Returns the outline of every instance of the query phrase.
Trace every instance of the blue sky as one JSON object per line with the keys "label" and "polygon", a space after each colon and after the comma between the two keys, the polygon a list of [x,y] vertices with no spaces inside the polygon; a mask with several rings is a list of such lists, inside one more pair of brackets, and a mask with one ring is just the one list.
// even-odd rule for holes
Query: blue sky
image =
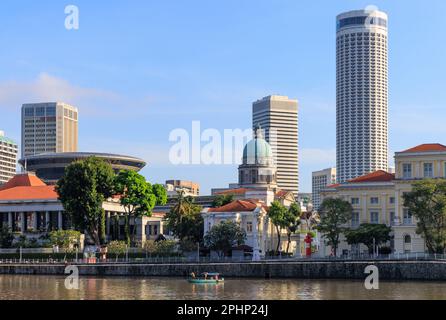
{"label": "blue sky", "polygon": [[[444,17],[446,2],[442,0],[420,1],[396,0],[388,1],[321,0],[305,1],[289,0],[141,1],[38,1],[4,0],[0,12],[2,49],[0,55],[0,127],[10,137],[20,141],[20,108],[22,103],[59,100],[78,106],[80,113],[79,150],[121,153],[143,157],[149,164],[142,172],[150,181],[161,182],[173,178],[193,180],[201,183],[203,193],[208,193],[211,187],[222,187],[237,180],[237,165],[191,165],[173,166],[168,161],[168,153],[172,143],[168,141],[169,133],[175,128],[190,130],[192,121],[199,120],[202,128],[230,129],[235,128],[248,129],[251,123],[251,102],[270,94],[283,94],[299,100],[300,168],[301,192],[311,191],[311,172],[335,165],[335,16],[344,11],[363,8],[372,3],[389,14],[389,86],[390,154],[421,143],[434,142],[444,143],[446,86],[446,50]],[[80,30],[66,31],[64,7],[70,3],[80,8]]]}

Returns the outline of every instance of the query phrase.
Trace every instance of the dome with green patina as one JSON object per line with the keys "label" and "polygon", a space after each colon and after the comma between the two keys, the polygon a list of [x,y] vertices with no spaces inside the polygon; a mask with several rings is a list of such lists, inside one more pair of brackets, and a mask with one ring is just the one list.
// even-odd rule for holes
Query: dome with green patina
{"label": "dome with green patina", "polygon": [[243,164],[262,164],[271,163],[273,159],[273,152],[271,147],[269,143],[264,139],[260,127],[256,131],[255,138],[247,143],[243,151]]}

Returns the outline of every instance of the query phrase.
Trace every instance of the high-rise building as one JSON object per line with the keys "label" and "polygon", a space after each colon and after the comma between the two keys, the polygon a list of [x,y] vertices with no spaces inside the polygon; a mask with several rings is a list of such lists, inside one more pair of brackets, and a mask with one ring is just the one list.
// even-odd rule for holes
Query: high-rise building
{"label": "high-rise building", "polygon": [[199,196],[200,192],[200,184],[191,181],[181,180],[167,180],[165,184],[168,196],[177,196],[177,192],[180,191],[185,191],[186,195],[189,196],[189,195],[194,196]]}
{"label": "high-rise building", "polygon": [[76,152],[78,147],[78,109],[65,103],[56,102],[51,103],[42,103],[24,104],[22,107],[22,158],[43,153]]}
{"label": "high-rise building", "polygon": [[264,131],[264,135],[265,139],[271,146],[274,156],[274,161],[277,168],[277,185],[280,189],[293,192],[297,197],[299,188],[298,169],[298,101],[290,99],[285,96],[272,95],[264,98],[253,103],[253,125],[254,131],[259,125]]}
{"label": "high-rise building", "polygon": [[344,182],[362,175],[379,170],[388,170],[388,44],[387,15],[383,12],[376,10],[360,10],[343,13],[337,16],[337,173],[338,182]]}
{"label": "high-rise building", "polygon": [[317,171],[312,173],[312,199],[313,207],[316,211],[319,210],[321,203],[321,197],[320,192],[328,186],[336,183],[336,168],[329,168],[323,170]]}
{"label": "high-rise building", "polygon": [[18,144],[12,140],[6,137],[3,131],[0,131],[0,185],[1,185],[7,182],[16,174],[17,162]]}

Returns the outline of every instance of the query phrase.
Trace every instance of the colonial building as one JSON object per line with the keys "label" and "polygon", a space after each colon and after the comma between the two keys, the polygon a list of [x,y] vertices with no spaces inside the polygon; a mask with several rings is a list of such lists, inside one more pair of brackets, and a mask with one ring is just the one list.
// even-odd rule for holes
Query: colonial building
{"label": "colonial building", "polygon": [[[321,193],[323,198],[341,198],[351,203],[353,207],[353,212],[349,227],[354,228],[363,223],[385,224],[392,227],[394,238],[389,244],[393,252],[398,253],[425,252],[426,250],[424,239],[416,233],[416,221],[407,208],[403,206],[403,194],[411,191],[413,183],[423,179],[434,178],[446,178],[446,146],[439,144],[423,144],[395,154],[395,163],[396,169],[394,174],[380,170],[357,178],[341,184],[331,185]],[[342,253],[364,251],[365,247],[349,246],[344,238],[338,252]],[[322,255],[330,254],[331,248],[322,246]]]}
{"label": "colonial building", "polygon": [[[47,185],[32,173],[17,174],[7,183],[0,187],[0,223],[9,227],[16,235],[21,234],[31,237],[37,238],[50,231],[71,228],[70,220],[64,212],[63,204],[58,200],[58,196],[53,185]],[[118,198],[112,198],[103,203],[103,208],[106,214],[106,233],[109,240],[124,239],[124,209],[120,204]],[[149,239],[155,239],[164,232],[164,213],[158,212],[149,217],[144,217],[136,220],[136,225],[137,241],[143,242]],[[134,228],[132,220],[131,231]]]}

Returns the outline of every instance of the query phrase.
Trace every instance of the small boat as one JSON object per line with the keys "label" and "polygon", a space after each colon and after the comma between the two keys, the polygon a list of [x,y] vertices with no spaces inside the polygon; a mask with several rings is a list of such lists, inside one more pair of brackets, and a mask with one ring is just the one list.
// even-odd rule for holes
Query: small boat
{"label": "small boat", "polygon": [[217,273],[212,273],[204,272],[206,273],[202,273],[199,277],[196,277],[194,273],[191,273],[190,278],[189,276],[188,281],[189,283],[200,284],[217,284],[222,283],[224,282],[224,278],[219,275],[221,274]]}

